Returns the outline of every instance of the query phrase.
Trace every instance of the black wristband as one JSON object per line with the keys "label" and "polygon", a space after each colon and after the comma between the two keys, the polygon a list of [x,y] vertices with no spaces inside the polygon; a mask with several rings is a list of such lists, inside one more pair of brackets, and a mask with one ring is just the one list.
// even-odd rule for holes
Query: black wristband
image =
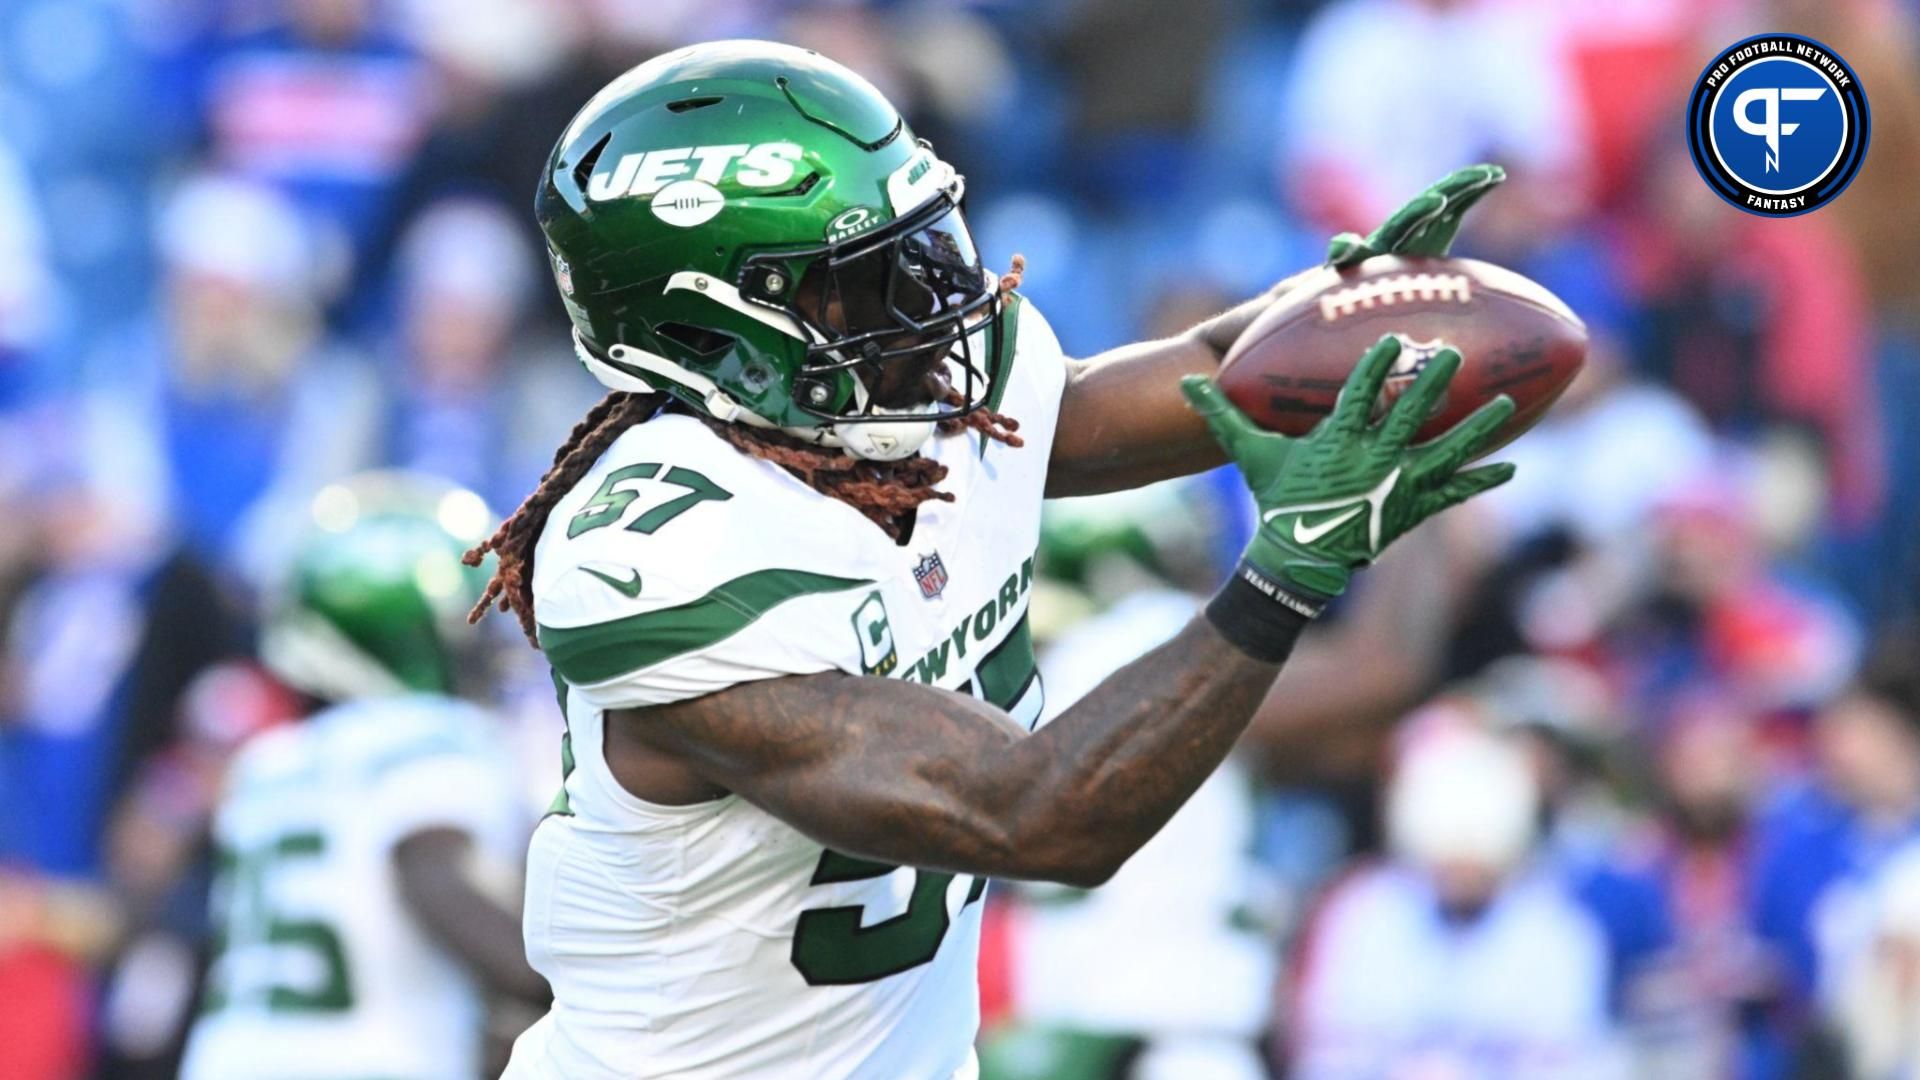
{"label": "black wristband", "polygon": [[1324,609],[1324,599],[1306,597],[1298,591],[1285,588],[1243,560],[1205,608],[1206,617],[1229,642],[1256,661],[1279,664],[1286,659],[1303,629]]}

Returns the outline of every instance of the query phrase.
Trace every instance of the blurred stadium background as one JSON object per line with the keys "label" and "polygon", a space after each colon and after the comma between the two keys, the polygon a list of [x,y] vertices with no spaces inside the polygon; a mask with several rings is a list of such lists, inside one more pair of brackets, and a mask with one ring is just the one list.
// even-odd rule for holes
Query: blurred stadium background
{"label": "blurred stadium background", "polygon": [[[1027,256],[1026,286],[1075,356],[1179,328],[1318,259],[1333,230],[1361,228],[1453,166],[1493,159],[1514,177],[1469,223],[1461,251],[1520,269],[1562,294],[1594,330],[1590,368],[1548,421],[1509,452],[1522,468],[1510,489],[1403,542],[1308,640],[1229,768],[1105,891],[996,889],[983,971],[989,1077],[1920,1076],[1920,197],[1920,5],[1911,0],[847,0],[4,0],[0,5],[0,913],[0,1077],[170,1076],[207,943],[205,828],[225,759],[248,735],[291,719],[298,706],[251,658],[261,603],[311,493],[354,470],[389,464],[447,476],[510,510],[595,390],[575,369],[528,208],[539,165],[571,113],[613,73],[687,40],[757,35],[815,47],[869,76],[970,179],[970,214],[991,263]],[[1219,579],[1246,526],[1237,479],[1219,477],[1054,506],[1034,615],[1053,709],[1178,626]],[[1858,69],[1875,113],[1870,157],[1844,199],[1809,217],[1762,221],[1721,204],[1693,174],[1680,137],[1679,104],[1711,49],[1768,29],[1827,41]],[[500,621],[492,704],[523,750],[527,822],[557,783],[557,726],[543,664]]]}

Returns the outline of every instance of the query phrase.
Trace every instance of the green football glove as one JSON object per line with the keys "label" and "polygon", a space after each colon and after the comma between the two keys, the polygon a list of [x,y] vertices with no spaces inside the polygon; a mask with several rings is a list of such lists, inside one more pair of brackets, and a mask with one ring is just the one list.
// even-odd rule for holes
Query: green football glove
{"label": "green football glove", "polygon": [[1366,566],[1391,542],[1429,516],[1507,481],[1514,471],[1509,463],[1461,469],[1515,410],[1505,394],[1490,401],[1442,435],[1418,446],[1409,445],[1459,367],[1461,356],[1452,348],[1441,349],[1376,424],[1369,416],[1401,348],[1400,339],[1389,334],[1369,349],[1349,376],[1332,411],[1304,436],[1293,438],[1262,430],[1233,405],[1213,381],[1195,374],[1182,378],[1181,390],[1248,481],[1262,521],[1242,560],[1241,577],[1299,614],[1312,617],[1325,602],[1345,590],[1353,570]]}
{"label": "green football glove", "polygon": [[1365,238],[1347,231],[1336,235],[1329,244],[1327,264],[1342,269],[1379,254],[1437,257],[1447,255],[1466,211],[1507,177],[1503,169],[1497,165],[1481,164],[1459,169],[1430,186],[1390,216],[1387,221]]}

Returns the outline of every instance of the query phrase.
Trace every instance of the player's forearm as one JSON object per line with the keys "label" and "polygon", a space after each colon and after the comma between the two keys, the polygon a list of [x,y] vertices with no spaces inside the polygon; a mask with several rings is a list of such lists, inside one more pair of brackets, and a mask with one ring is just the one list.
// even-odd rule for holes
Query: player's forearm
{"label": "player's forearm", "polygon": [[1028,778],[1005,813],[1013,843],[1015,865],[1000,873],[1090,885],[1105,881],[1164,824],[1224,759],[1267,693],[1281,667],[1253,659],[1227,641],[1205,618],[1197,617],[1174,638],[1123,667],[1042,730],[1010,748],[1010,755],[1023,760],[1013,771]]}
{"label": "player's forearm", "polygon": [[1161,479],[1188,474],[1220,464],[1225,459],[1199,419],[1183,406],[1177,389],[1179,377],[1191,373],[1211,374],[1218,368],[1218,356],[1196,331],[1174,338],[1129,345],[1076,365],[1070,372],[1051,450],[1045,493],[1048,498],[1080,496],[1132,488]]}
{"label": "player's forearm", "polygon": [[[1040,731],[1029,735],[989,706],[955,693],[927,700],[923,689],[873,679],[841,678],[818,684],[820,695],[789,693],[761,699],[782,739],[752,751],[758,761],[786,758],[786,765],[728,783],[835,850],[877,861],[986,876],[1044,880],[1085,887],[1104,882],[1167,821],[1228,753],[1279,671],[1278,663],[1255,661],[1198,617],[1171,640],[1125,666]],[[815,751],[811,744],[830,717],[833,746]]]}
{"label": "player's forearm", "polygon": [[1030,734],[999,709],[968,695],[890,679],[827,674],[758,682],[640,713],[615,713],[606,754],[617,775],[636,746],[664,755],[716,790],[736,792],[834,851],[870,860],[934,870],[1090,885],[1105,880],[1160,827],[1223,759],[1263,698],[1305,617],[1267,614],[1272,602],[1260,598],[1261,617],[1225,620],[1241,634],[1236,647],[1213,625],[1221,601],[1166,643],[1123,668],[1038,733]]}
{"label": "player's forearm", "polygon": [[1214,354],[1216,363],[1223,361],[1233,345],[1253,322],[1283,293],[1298,279],[1314,271],[1316,267],[1287,278],[1266,291],[1196,326],[1190,333]]}

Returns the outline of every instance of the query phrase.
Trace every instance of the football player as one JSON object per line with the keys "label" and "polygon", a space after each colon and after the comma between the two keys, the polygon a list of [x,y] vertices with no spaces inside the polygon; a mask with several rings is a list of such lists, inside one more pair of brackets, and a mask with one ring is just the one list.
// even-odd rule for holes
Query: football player
{"label": "football player", "polygon": [[[1377,423],[1369,413],[1399,346],[1388,337],[1361,359],[1334,414],[1298,440],[1260,432],[1205,377],[1278,289],[1176,337],[1071,362],[1038,312],[981,264],[960,208],[965,185],[868,82],[815,53],[757,41],[684,47],[629,70],[589,101],[559,139],[535,200],[581,364],[612,392],[573,431],[541,484],[470,558],[499,558],[485,601],[512,612],[555,669],[567,720],[561,798],[532,841],[525,923],[529,959],[554,985],[554,1008],[517,1042],[509,1077],[942,1077],[972,1074],[980,898],[991,875],[1098,885],[1150,837],[1223,759],[1308,621],[1385,545],[1429,515],[1504,481],[1506,466],[1462,467],[1512,410],[1502,398],[1421,447],[1410,439],[1460,361],[1443,351]],[[1026,614],[1042,498],[1119,489],[1219,464],[1225,454],[1244,471],[1266,523],[1205,613],[1035,732],[1042,701]],[[1443,254],[1466,207],[1502,178],[1484,165],[1447,178],[1366,239],[1343,235],[1333,253],[1342,263],[1382,251]]]}
{"label": "football player", "polygon": [[481,1073],[487,995],[545,1003],[547,990],[520,950],[512,899],[527,820],[491,717],[450,696],[480,666],[460,643],[470,632],[449,636],[482,583],[461,561],[461,551],[485,532],[489,512],[476,494],[413,475],[370,474],[323,490],[314,501],[311,527],[262,639],[262,658],[281,679],[328,706],[306,720],[256,737],[235,758],[216,817],[215,950],[181,1074],[188,1079],[366,1077],[469,1079]]}

